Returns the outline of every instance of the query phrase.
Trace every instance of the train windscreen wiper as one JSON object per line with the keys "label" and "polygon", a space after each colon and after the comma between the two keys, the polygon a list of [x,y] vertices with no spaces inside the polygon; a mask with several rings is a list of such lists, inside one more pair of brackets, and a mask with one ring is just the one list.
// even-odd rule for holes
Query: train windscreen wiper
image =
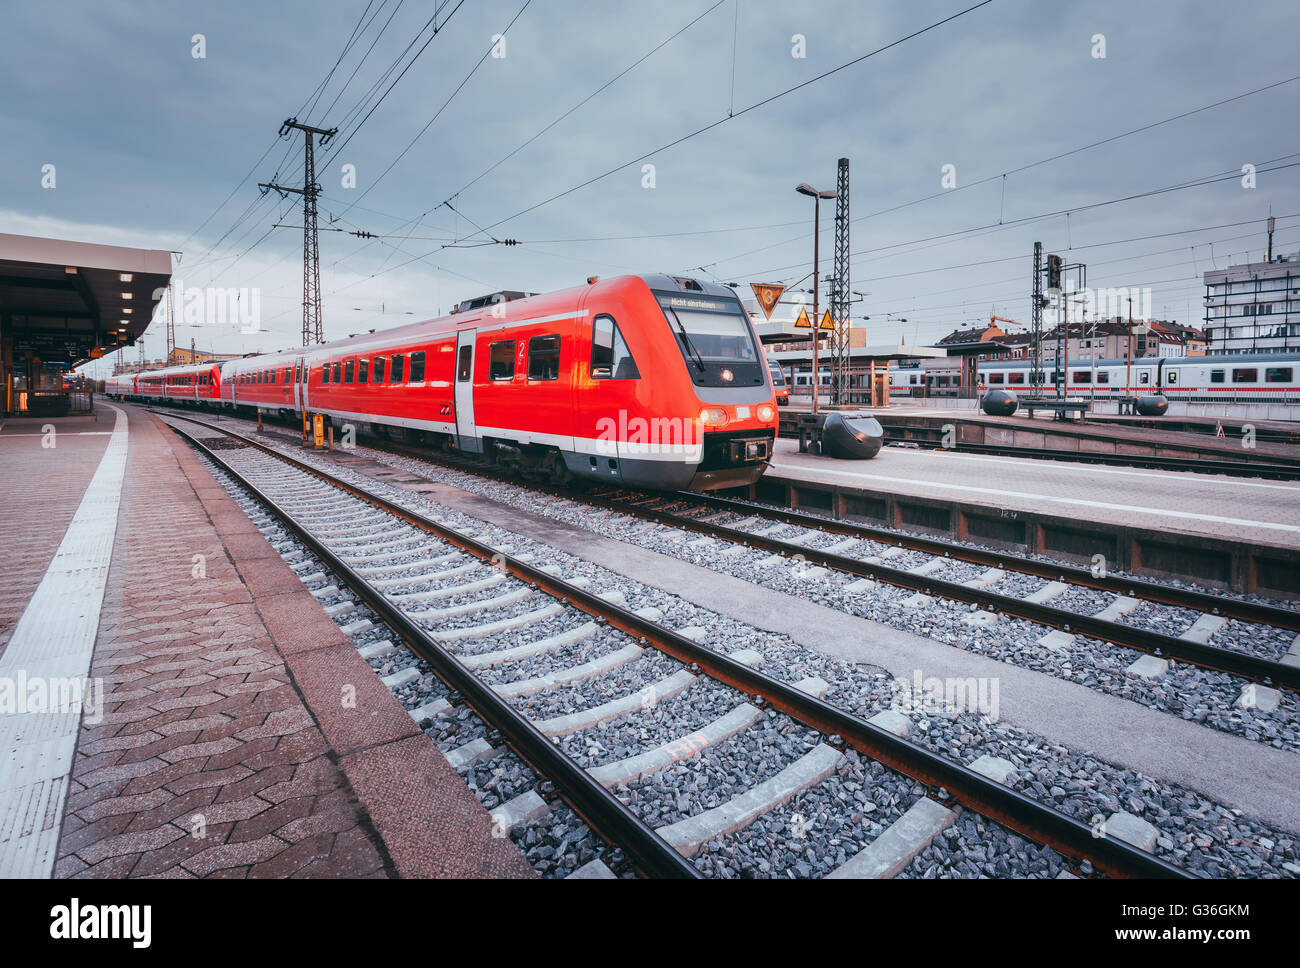
{"label": "train windscreen wiper", "polygon": [[675,309],[669,307],[669,312],[671,312],[676,323],[682,339],[683,345],[691,355],[699,371],[703,374],[707,369],[701,356],[694,346],[690,338]]}

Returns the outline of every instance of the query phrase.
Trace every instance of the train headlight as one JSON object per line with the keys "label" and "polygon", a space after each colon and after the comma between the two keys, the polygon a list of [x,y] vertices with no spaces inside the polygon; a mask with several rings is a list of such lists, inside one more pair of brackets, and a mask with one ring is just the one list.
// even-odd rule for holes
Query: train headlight
{"label": "train headlight", "polygon": [[722,408],[715,407],[713,408],[705,408],[700,411],[699,418],[701,425],[717,427],[724,426],[728,421],[727,412]]}
{"label": "train headlight", "polygon": [[762,405],[757,408],[757,417],[762,422],[769,422],[773,420],[775,416],[774,408],[769,405]]}

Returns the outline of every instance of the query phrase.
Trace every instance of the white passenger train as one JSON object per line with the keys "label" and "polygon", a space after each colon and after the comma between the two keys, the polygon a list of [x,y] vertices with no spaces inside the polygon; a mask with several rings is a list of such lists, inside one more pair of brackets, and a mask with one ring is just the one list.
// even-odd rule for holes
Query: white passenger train
{"label": "white passenger train", "polygon": [[[1171,401],[1300,404],[1300,353],[1261,353],[1136,359],[1132,361],[1109,359],[1070,361],[1067,367],[1066,391],[1069,395],[1114,398],[1162,393]],[[960,375],[950,367],[938,369],[923,362],[913,367],[902,365],[891,369],[891,391],[896,395],[941,397],[958,395]],[[978,364],[980,391],[1004,389],[1023,395],[1032,392],[1029,360],[993,360]],[[1052,393],[1056,378],[1054,360],[1043,360],[1045,392]]]}

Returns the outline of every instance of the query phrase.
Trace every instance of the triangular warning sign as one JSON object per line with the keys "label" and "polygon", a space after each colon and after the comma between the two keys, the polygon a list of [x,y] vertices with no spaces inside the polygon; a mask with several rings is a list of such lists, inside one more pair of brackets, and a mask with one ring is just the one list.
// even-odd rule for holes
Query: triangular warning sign
{"label": "triangular warning sign", "polygon": [[824,313],[819,326],[819,330],[834,331],[835,328],[829,308]]}
{"label": "triangular warning sign", "polygon": [[750,283],[759,304],[764,312],[765,318],[770,319],[772,311],[787,287],[781,284],[768,284]]}
{"label": "triangular warning sign", "polygon": [[812,324],[807,312],[807,308],[802,306],[799,315],[794,324],[794,328],[812,328]]}

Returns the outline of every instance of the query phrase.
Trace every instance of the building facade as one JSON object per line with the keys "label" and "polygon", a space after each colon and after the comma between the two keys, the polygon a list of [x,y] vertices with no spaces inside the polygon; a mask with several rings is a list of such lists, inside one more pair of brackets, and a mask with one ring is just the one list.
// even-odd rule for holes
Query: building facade
{"label": "building facade", "polygon": [[1268,262],[1251,263],[1204,272],[1205,296],[1205,330],[1209,353],[1224,354],[1288,352],[1300,349],[1300,252],[1286,256],[1279,256]]}

